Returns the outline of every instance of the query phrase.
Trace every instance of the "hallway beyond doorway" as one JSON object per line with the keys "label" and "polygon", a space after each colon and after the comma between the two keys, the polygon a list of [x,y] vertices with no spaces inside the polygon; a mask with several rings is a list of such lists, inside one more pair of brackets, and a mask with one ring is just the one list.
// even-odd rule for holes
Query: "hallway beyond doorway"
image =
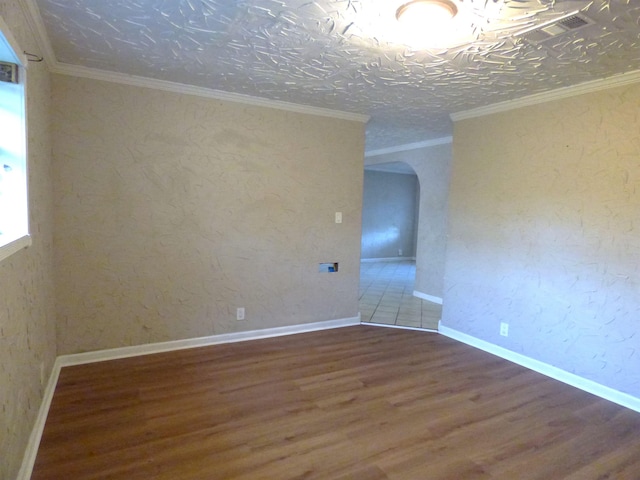
{"label": "hallway beyond doorway", "polygon": [[441,317],[442,305],[430,302],[413,296],[416,266],[415,261],[402,259],[397,261],[361,262],[360,279],[359,306],[362,322],[401,326],[434,330],[438,330],[438,323]]}

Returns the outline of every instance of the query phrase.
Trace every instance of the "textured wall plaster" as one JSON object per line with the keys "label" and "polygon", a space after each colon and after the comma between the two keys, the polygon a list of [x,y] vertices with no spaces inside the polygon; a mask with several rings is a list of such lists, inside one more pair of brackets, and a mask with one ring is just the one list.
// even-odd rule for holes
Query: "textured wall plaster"
{"label": "textured wall plaster", "polygon": [[446,246],[447,242],[446,234],[447,226],[447,203],[451,162],[451,144],[446,144],[375,156],[366,158],[366,164],[370,165],[394,162],[403,162],[411,166],[418,176],[420,192],[418,227],[416,247],[416,272],[415,291],[442,298]]}
{"label": "textured wall plaster", "polygon": [[[33,245],[0,262],[0,479],[13,479],[17,475],[31,430],[42,399],[43,393],[56,353],[55,320],[52,271],[52,209],[49,124],[49,75],[44,63],[30,63],[28,74],[27,97],[28,130],[30,227]],[[0,0],[0,14],[21,48],[36,54],[40,53],[19,4],[14,1]]]}
{"label": "textured wall plaster", "polygon": [[[55,242],[60,353],[68,353],[357,316],[359,270],[364,124],[285,112],[54,74]],[[338,274],[317,273],[319,262],[341,262]],[[235,320],[237,306],[247,308],[245,321]],[[343,224],[333,222],[336,211],[343,212]]]}
{"label": "textured wall plaster", "polygon": [[[418,205],[418,181],[415,175],[400,174],[365,170],[364,177],[362,226],[362,258],[368,258],[411,257],[415,255],[416,233],[416,217]],[[400,256],[399,249],[403,252]]]}
{"label": "textured wall plaster", "polygon": [[[640,85],[634,85],[460,122],[455,124],[454,157],[449,213],[450,235],[446,267],[443,324],[458,330],[640,398],[640,341],[638,317],[640,312],[640,230],[638,226],[640,207]],[[499,322],[510,323],[509,337],[499,337]]]}

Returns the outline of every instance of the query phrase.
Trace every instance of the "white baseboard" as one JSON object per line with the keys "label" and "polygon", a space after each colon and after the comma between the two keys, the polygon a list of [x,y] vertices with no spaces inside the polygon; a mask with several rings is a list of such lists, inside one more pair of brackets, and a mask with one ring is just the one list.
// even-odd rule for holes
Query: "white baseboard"
{"label": "white baseboard", "polygon": [[[35,424],[32,430],[17,480],[30,480],[42,434],[60,372],[62,367],[135,356],[210,345],[244,341],[357,325],[361,324],[359,316],[349,318],[313,323],[218,335],[182,340],[61,356],[57,358],[45,390],[44,395]],[[570,373],[560,369],[471,336],[445,326],[439,325],[439,333],[456,340],[500,357],[630,409],[640,413],[640,399]],[[363,325],[435,332],[438,331],[363,322]]]}
{"label": "white baseboard", "polygon": [[204,346],[253,340],[309,332],[351,326],[360,325],[360,314],[359,316],[341,319],[257,330],[216,335],[204,337],[119,348],[76,354],[64,355],[57,357],[48,382],[39,411],[26,448],[21,467],[16,480],[30,480],[48,413],[62,366],[63,367],[124,358]]}
{"label": "white baseboard", "polygon": [[58,357],[62,366],[78,365],[96,362],[164,352],[219,344],[253,340],[322,330],[356,325],[360,325],[360,320],[359,316],[342,319],[280,327],[215,335],[211,336],[149,344],[103,350],[78,354],[64,355]]}
{"label": "white baseboard", "polygon": [[360,261],[363,263],[387,262],[402,261],[415,261],[417,257],[408,257],[399,256],[395,257],[372,258],[362,258]]}
{"label": "white baseboard", "polygon": [[414,290],[413,292],[413,296],[423,299],[430,302],[442,305],[443,301],[443,299],[442,298],[430,295]]}
{"label": "white baseboard", "polygon": [[613,389],[540,361],[528,357],[445,326],[439,325],[439,333],[453,339],[485,351],[522,366],[607,400],[640,413],[640,398]]}
{"label": "white baseboard", "polygon": [[35,462],[39,445],[44,429],[48,413],[53,397],[61,368],[57,358],[47,383],[35,423],[30,435],[26,449],[23,457],[23,461],[16,480],[30,480]]}

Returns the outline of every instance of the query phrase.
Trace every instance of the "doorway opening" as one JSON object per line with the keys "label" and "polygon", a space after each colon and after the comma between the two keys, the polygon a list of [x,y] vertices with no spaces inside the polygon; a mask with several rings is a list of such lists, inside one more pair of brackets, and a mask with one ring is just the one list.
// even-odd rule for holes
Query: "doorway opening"
{"label": "doorway opening", "polygon": [[413,296],[416,274],[416,256],[419,226],[420,184],[418,177],[411,166],[403,162],[365,166],[363,197],[362,239],[359,302],[361,322],[433,330],[437,330],[441,314],[441,305]]}

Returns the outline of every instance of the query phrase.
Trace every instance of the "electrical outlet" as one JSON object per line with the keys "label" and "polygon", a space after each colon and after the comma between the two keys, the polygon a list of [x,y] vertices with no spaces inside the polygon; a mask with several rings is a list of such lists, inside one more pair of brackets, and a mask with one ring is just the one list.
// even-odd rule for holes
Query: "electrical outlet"
{"label": "electrical outlet", "polygon": [[239,307],[241,308],[237,308],[237,320],[244,320],[245,318],[245,308],[243,307]]}
{"label": "electrical outlet", "polygon": [[398,249],[398,256],[402,256],[403,255],[403,251],[402,249]]}
{"label": "electrical outlet", "polygon": [[500,335],[503,336],[508,337],[509,329],[509,324],[507,323],[502,322],[500,325]]}

